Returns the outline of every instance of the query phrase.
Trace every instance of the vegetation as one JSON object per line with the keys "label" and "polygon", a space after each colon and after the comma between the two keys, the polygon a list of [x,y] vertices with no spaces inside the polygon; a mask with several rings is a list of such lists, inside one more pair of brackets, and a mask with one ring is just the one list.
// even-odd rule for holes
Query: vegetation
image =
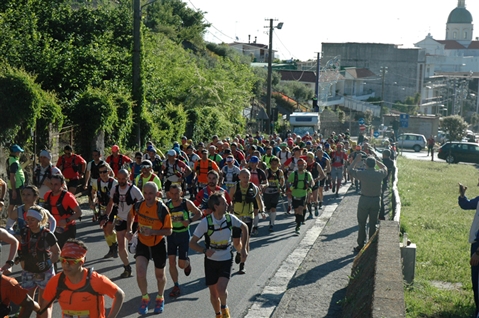
{"label": "vegetation", "polygon": [[468,125],[461,116],[456,115],[452,115],[452,116],[445,117],[441,119],[441,126],[449,135],[450,140],[460,141],[466,134],[466,130],[468,126]]}
{"label": "vegetation", "polygon": [[407,97],[404,101],[396,101],[393,105],[393,109],[394,109],[403,113],[406,113],[412,115],[416,115],[419,108],[420,99],[421,97],[419,93],[417,93],[413,96],[411,96]]}
{"label": "vegetation", "polygon": [[145,7],[142,34],[142,106],[135,105],[132,100],[131,83],[132,74],[133,12],[130,0],[106,1],[54,0],[4,0],[0,5],[0,55],[0,68],[23,76],[22,80],[29,88],[18,93],[32,96],[25,106],[20,105],[20,100],[6,96],[7,89],[15,90],[13,86],[2,86],[1,114],[7,110],[3,105],[16,109],[23,106],[28,115],[16,121],[1,115],[0,123],[4,129],[2,143],[18,142],[24,144],[31,142],[29,133],[17,134],[18,129],[36,127],[43,131],[51,124],[59,127],[62,123],[80,125],[76,135],[77,151],[86,154],[90,152],[92,135],[104,134],[106,143],[116,142],[121,146],[132,146],[137,144],[136,130],[140,128],[143,143],[149,138],[160,145],[167,145],[186,133],[197,141],[210,136],[211,129],[229,136],[244,130],[243,108],[247,106],[251,97],[262,92],[261,81],[249,66],[249,61],[224,45],[204,44],[202,37],[208,24],[203,22],[203,12],[190,9],[180,0],[158,1]]}
{"label": "vegetation", "polygon": [[399,174],[399,190],[402,204],[401,217],[401,232],[408,232],[408,238],[417,245],[417,255],[414,284],[405,287],[407,317],[472,317],[474,310],[474,305],[470,274],[469,258],[470,246],[468,242],[469,230],[475,211],[467,211],[460,209],[457,202],[458,190],[458,181],[469,186],[468,195],[474,197],[479,194],[479,190],[473,187],[477,182],[477,167],[470,165],[455,165],[426,161],[412,161],[399,157],[398,162]]}

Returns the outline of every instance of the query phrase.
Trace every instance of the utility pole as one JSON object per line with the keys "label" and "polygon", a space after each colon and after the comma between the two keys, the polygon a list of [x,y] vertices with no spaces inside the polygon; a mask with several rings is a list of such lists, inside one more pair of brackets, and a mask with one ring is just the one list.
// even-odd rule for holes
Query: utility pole
{"label": "utility pole", "polygon": [[140,122],[143,104],[143,99],[141,79],[141,10],[141,5],[140,0],[134,0],[133,3],[134,8],[133,9],[134,18],[133,21],[133,42],[132,77],[132,93],[133,99],[135,103],[135,117],[137,128],[137,137],[138,149],[141,150],[141,135]]}
{"label": "utility pole", "polygon": [[385,75],[386,75],[388,71],[388,67],[384,67],[382,66],[380,67],[382,80],[381,96],[382,100],[381,107],[381,114],[383,113],[383,109],[385,100],[384,96],[385,84]]}
{"label": "utility pole", "polygon": [[267,120],[267,127],[266,131],[269,135],[271,132],[271,109],[272,87],[272,56],[273,52],[272,48],[273,36],[273,19],[269,19],[270,24],[269,25],[269,34],[268,57],[268,63],[267,86],[267,96],[266,107],[268,119]]}
{"label": "utility pole", "polygon": [[313,98],[313,109],[317,107],[319,113],[319,94],[320,76],[320,52],[316,52],[317,54],[317,58],[316,77],[317,75],[315,86],[315,101]]}

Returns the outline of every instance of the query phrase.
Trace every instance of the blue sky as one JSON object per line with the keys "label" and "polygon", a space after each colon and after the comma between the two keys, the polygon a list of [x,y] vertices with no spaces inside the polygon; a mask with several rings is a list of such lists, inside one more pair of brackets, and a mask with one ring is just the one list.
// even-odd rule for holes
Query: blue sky
{"label": "blue sky", "polygon": [[[268,44],[268,35],[264,33],[269,22],[264,19],[275,18],[284,23],[283,29],[274,31],[273,47],[281,59],[295,58],[303,60],[313,59],[321,48],[321,42],[367,42],[401,44],[405,47],[413,47],[413,43],[419,42],[430,32],[435,39],[444,39],[446,22],[449,14],[457,5],[458,0],[366,0],[362,1],[352,0],[298,0],[294,1],[276,0],[243,0],[239,1],[223,0],[184,0],[188,6],[207,12],[205,17],[213,25],[205,35],[205,40],[218,43],[235,41],[236,37],[242,42],[248,42],[248,35],[258,38],[258,43]],[[479,37],[479,1],[466,0],[466,7],[471,13],[476,22],[474,37]]]}

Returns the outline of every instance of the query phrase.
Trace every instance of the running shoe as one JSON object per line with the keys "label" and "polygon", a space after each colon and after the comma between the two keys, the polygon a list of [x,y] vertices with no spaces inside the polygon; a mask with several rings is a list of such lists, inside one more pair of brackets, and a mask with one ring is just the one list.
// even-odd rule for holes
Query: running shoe
{"label": "running shoe", "polygon": [[111,258],[115,257],[114,256],[113,252],[114,254],[112,247],[110,246],[109,248],[109,252],[105,255],[104,255],[103,259]]}
{"label": "running shoe", "polygon": [[286,212],[287,214],[291,214],[291,211],[290,213],[291,209],[291,206],[288,204]]}
{"label": "running shoe", "polygon": [[155,302],[155,306],[154,311],[155,314],[159,314],[163,313],[164,309],[164,298],[160,299],[157,298]]}
{"label": "running shoe", "polygon": [[336,199],[338,196],[339,198],[339,195],[337,191],[335,194]]}
{"label": "running shoe", "polygon": [[180,286],[174,286],[172,290],[169,295],[170,297],[175,298],[180,296],[181,292],[180,288],[178,287]]}
{"label": "running shoe", "polygon": [[238,274],[242,274],[241,275],[245,274],[245,268],[244,270],[245,265],[244,263],[240,263]]}
{"label": "running shoe", "polygon": [[273,232],[274,231],[273,226],[274,225],[269,225],[269,232]]}
{"label": "running shoe", "polygon": [[300,235],[300,227],[297,226],[295,229],[295,233],[296,235]]}
{"label": "running shoe", "polygon": [[259,234],[258,227],[253,227],[253,229],[251,235],[253,236],[257,236]]}
{"label": "running shoe", "polygon": [[235,263],[238,264],[241,262],[241,254],[238,252],[237,251],[235,258]]}
{"label": "running shoe", "polygon": [[221,310],[222,314],[222,318],[229,318],[231,317],[229,312],[229,308],[227,306],[226,308],[222,308]]}
{"label": "running shoe", "polygon": [[150,301],[150,299],[143,299],[142,297],[140,306],[137,312],[141,315],[146,315],[148,312],[148,308]]}
{"label": "running shoe", "polygon": [[319,215],[319,208],[318,203],[315,207],[315,216],[318,217]]}
{"label": "running shoe", "polygon": [[130,265],[126,265],[128,266],[124,266],[124,272],[119,276],[122,278],[127,278],[132,276],[132,270]]}
{"label": "running shoe", "polygon": [[191,274],[192,267],[191,269],[191,262],[188,256],[189,265],[184,269],[184,273],[187,277],[188,276]]}

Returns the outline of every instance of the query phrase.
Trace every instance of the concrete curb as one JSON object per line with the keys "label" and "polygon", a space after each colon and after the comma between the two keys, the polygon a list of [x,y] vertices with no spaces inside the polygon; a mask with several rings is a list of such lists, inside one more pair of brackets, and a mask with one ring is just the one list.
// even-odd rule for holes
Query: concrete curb
{"label": "concrete curb", "polygon": [[[314,226],[309,229],[297,247],[280,266],[275,274],[264,288],[259,296],[255,300],[245,317],[251,318],[264,317],[270,317],[281,301],[290,281],[296,273],[297,270],[314,244],[335,211],[341,202],[325,205],[320,216],[316,218]],[[350,188],[351,184],[345,184],[339,190],[341,200]]]}

